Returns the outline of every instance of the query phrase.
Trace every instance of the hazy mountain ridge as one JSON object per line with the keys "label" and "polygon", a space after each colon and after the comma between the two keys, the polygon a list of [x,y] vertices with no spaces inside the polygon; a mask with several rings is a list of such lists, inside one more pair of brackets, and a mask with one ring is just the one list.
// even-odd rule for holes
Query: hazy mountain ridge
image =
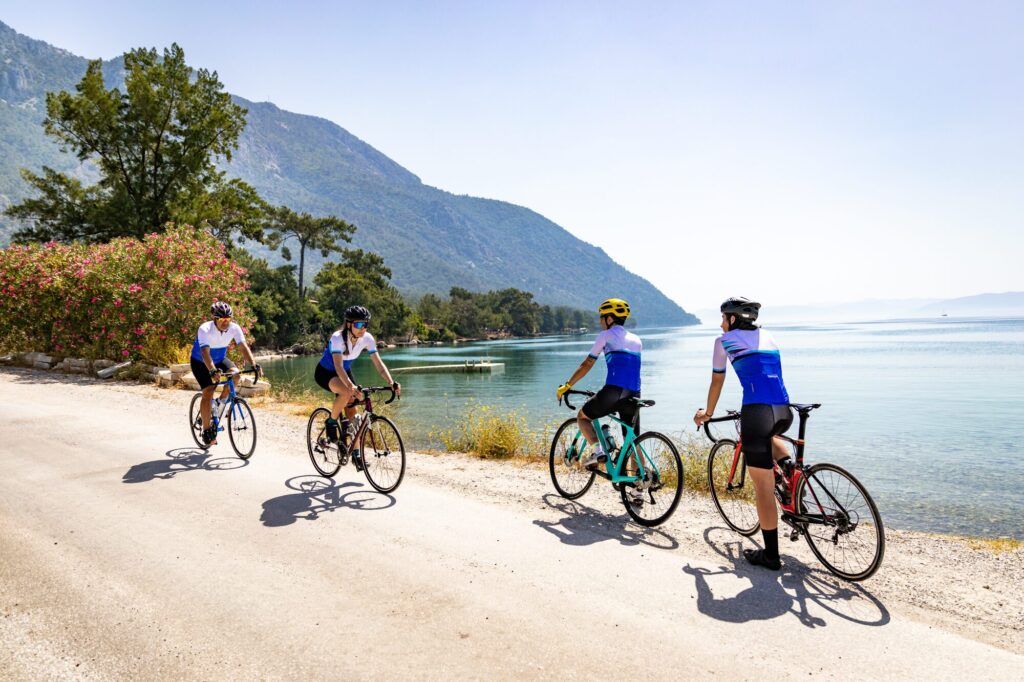
{"label": "hazy mountain ridge", "polygon": [[[531,291],[540,302],[591,308],[608,295],[628,298],[642,323],[691,324],[698,321],[646,281],[613,262],[603,250],[580,240],[533,210],[500,201],[457,195],[423,184],[418,177],[360,139],[327,119],[284,111],[270,103],[253,103],[236,96],[235,100],[249,110],[248,124],[228,170],[253,185],[268,201],[319,214],[335,214],[359,226],[354,245],[380,252],[393,272],[396,286],[409,292],[444,292],[456,285],[476,290],[515,287]],[[0,206],[23,199],[29,189],[18,175],[18,166],[37,171],[45,164],[63,171],[88,176],[90,171],[46,138],[39,124],[44,116],[46,90],[73,89],[84,73],[87,60],[17,33],[0,22],[0,110]],[[123,64],[117,59],[103,65],[108,84],[123,81]],[[0,240],[5,240],[14,226],[0,217]],[[320,254],[314,254],[311,265],[318,268]],[[269,258],[279,262],[280,256],[263,252]]]}

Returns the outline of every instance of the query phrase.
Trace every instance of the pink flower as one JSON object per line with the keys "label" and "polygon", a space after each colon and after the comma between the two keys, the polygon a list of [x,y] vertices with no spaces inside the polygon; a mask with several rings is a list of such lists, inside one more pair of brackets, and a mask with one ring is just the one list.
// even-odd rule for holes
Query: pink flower
{"label": "pink flower", "polygon": [[122,352],[122,356],[124,357],[128,357],[129,355],[129,351],[127,350],[123,350]]}

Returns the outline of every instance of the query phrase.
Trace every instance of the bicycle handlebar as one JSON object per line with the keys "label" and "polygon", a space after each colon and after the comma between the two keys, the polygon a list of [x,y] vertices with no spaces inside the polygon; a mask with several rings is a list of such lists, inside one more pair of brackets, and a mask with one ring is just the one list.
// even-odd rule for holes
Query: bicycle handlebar
{"label": "bicycle handlebar", "polygon": [[575,406],[569,401],[569,396],[574,394],[589,397],[593,397],[596,393],[592,391],[585,391],[570,389],[563,394],[562,398],[559,399],[559,405],[564,401],[566,405],[569,409],[576,410]]}
{"label": "bicycle handlebar", "polygon": [[359,390],[364,394],[364,401],[372,393],[387,391],[391,393],[391,397],[383,403],[386,405],[401,397],[396,392],[392,386],[377,386],[375,387],[359,387]]}
{"label": "bicycle handlebar", "polygon": [[702,424],[704,430],[706,435],[713,443],[717,443],[721,439],[716,439],[711,433],[708,427],[709,423],[713,423],[738,420],[740,417],[740,412],[729,411],[726,417],[711,418]]}

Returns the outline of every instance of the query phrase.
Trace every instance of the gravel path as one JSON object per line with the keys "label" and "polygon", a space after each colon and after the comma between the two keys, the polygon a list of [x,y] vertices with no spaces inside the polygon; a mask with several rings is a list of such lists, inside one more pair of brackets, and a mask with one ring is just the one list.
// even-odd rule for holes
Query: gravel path
{"label": "gravel path", "polygon": [[259,443],[253,459],[243,464],[222,444],[206,454],[192,446],[185,415],[191,394],[4,367],[0,374],[0,670],[2,679],[272,679],[313,677],[375,679],[507,678],[582,679],[704,677],[731,679],[768,678],[1024,679],[1024,551],[977,549],[968,540],[889,530],[885,562],[875,576],[861,585],[837,580],[821,569],[803,542],[783,544],[785,569],[778,575],[744,566],[740,549],[754,545],[724,529],[706,496],[686,496],[671,522],[649,531],[629,522],[610,487],[599,484],[577,503],[555,496],[544,467],[411,453],[406,480],[393,496],[377,495],[350,466],[332,482],[315,476],[304,452],[304,418],[258,405]]}

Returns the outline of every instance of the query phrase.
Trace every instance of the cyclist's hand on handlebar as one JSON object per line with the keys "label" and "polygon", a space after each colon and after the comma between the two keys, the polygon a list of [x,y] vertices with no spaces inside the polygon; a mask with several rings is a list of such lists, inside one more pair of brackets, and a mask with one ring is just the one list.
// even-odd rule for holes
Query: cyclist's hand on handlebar
{"label": "cyclist's hand on handlebar", "polygon": [[572,385],[568,383],[564,383],[556,389],[556,398],[560,401],[568,391],[572,389]]}
{"label": "cyclist's hand on handlebar", "polygon": [[693,418],[695,424],[699,427],[706,422],[711,419],[713,415],[710,413],[705,412],[704,408],[699,408]]}
{"label": "cyclist's hand on handlebar", "polygon": [[261,364],[253,364],[253,368],[255,371],[255,380],[259,382],[259,379],[263,377],[263,370]]}
{"label": "cyclist's hand on handlebar", "polygon": [[401,387],[400,383],[396,381],[392,383],[391,387],[393,390],[396,396],[400,396],[401,394]]}

